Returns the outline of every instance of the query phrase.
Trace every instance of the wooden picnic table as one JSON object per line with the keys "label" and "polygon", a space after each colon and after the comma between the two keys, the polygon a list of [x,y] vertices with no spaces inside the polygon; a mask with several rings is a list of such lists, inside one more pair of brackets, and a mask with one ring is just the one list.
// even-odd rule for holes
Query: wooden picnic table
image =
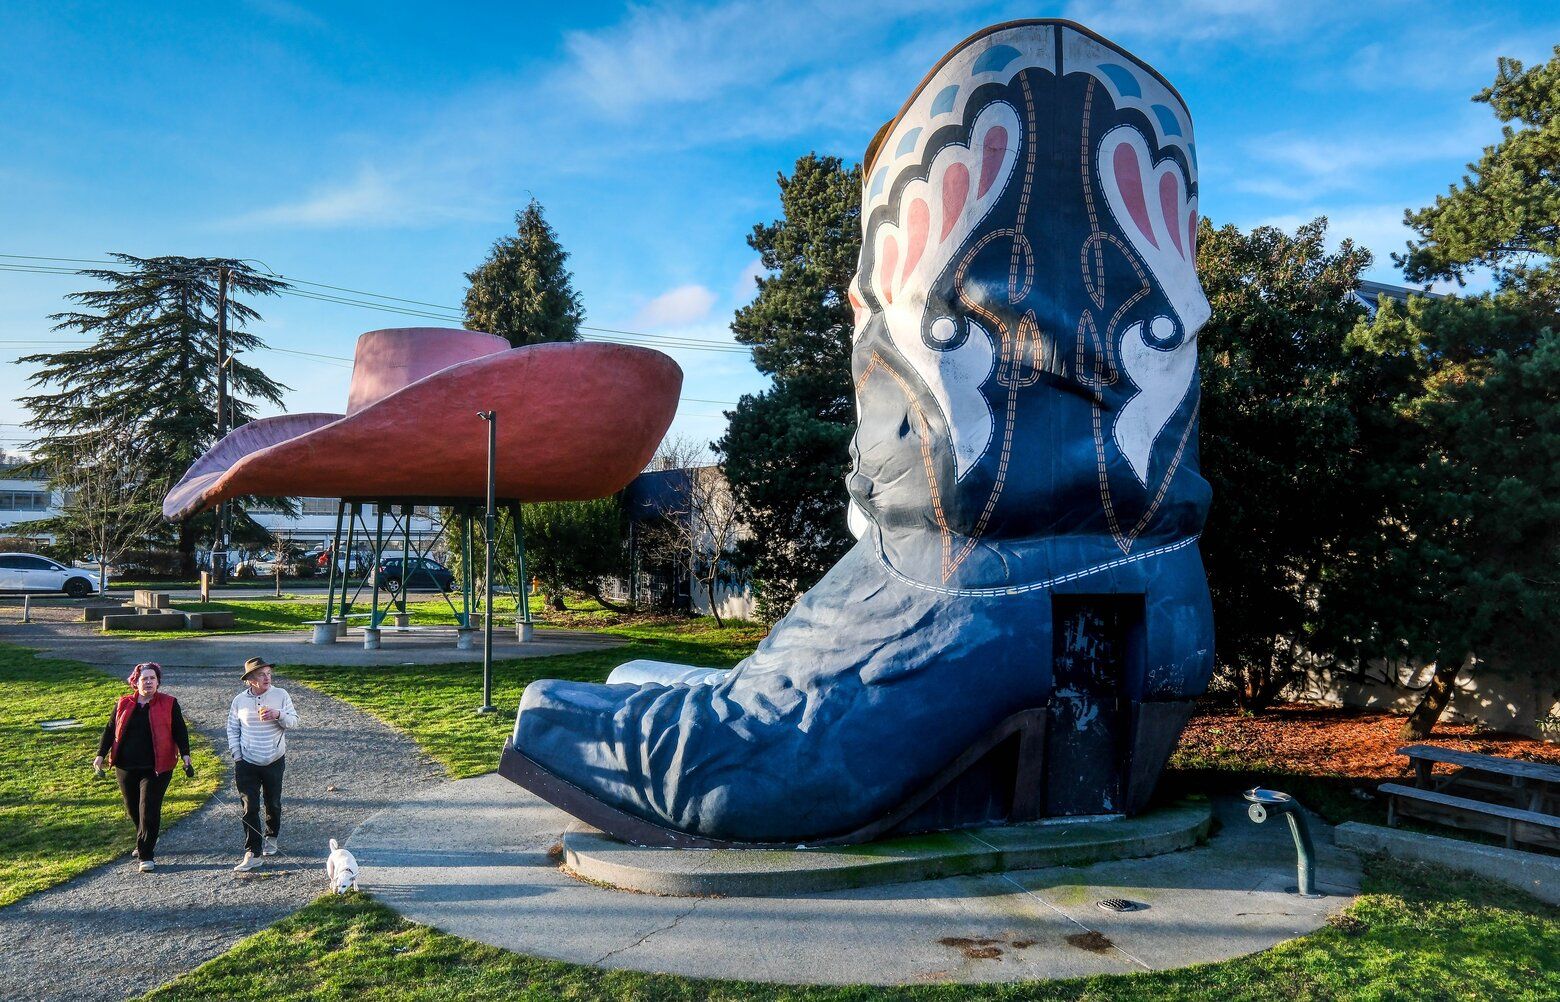
{"label": "wooden picnic table", "polygon": [[[1460,751],[1429,745],[1410,745],[1397,750],[1409,758],[1415,772],[1415,785],[1383,784],[1378,790],[1388,797],[1388,824],[1395,827],[1399,815],[1411,816],[1466,829],[1480,830],[1504,836],[1508,848],[1520,841],[1560,849],[1560,766]],[[1433,767],[1438,763],[1456,766],[1452,773],[1435,774]]]}

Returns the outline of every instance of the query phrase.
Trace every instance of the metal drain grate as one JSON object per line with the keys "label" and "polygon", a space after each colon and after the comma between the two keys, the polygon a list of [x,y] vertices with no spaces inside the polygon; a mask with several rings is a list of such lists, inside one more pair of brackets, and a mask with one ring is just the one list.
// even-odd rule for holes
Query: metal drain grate
{"label": "metal drain grate", "polygon": [[1135,902],[1121,898],[1106,898],[1097,902],[1098,906],[1105,910],[1115,912],[1128,912],[1137,910],[1143,906]]}

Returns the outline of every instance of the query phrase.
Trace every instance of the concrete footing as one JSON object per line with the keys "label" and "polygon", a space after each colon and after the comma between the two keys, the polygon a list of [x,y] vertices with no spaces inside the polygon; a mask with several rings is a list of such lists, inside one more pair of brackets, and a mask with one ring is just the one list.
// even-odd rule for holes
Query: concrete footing
{"label": "concrete footing", "polygon": [[336,622],[310,621],[305,624],[312,628],[310,643],[316,645],[322,645],[334,643],[339,635]]}
{"label": "concrete footing", "polygon": [[102,618],[102,628],[106,631],[131,631],[184,630],[187,624],[185,613],[176,612],[163,613],[121,614],[107,615]]}
{"label": "concrete footing", "polygon": [[1334,833],[1335,843],[1341,847],[1364,853],[1381,853],[1393,858],[1434,864],[1473,874],[1525,891],[1548,903],[1560,905],[1560,858],[1524,851],[1354,822],[1338,825]]}
{"label": "concrete footing", "polygon": [[470,628],[459,628],[457,631],[457,649],[462,650],[472,650],[475,646],[475,640],[480,631]]}
{"label": "concrete footing", "polygon": [[396,613],[391,616],[394,626],[398,628],[408,628],[411,624],[411,618],[410,614],[404,613]]}
{"label": "concrete footing", "polygon": [[522,621],[517,623],[516,631],[517,641],[521,643],[531,643],[534,639],[534,628],[532,623]]}
{"label": "concrete footing", "polygon": [[381,631],[378,627],[364,627],[364,633],[363,648],[366,650],[376,650],[381,648]]}
{"label": "concrete footing", "polygon": [[959,876],[1059,866],[1082,866],[1112,860],[1147,857],[1189,848],[1208,836],[1212,814],[1207,800],[1191,800],[1130,818],[1082,819],[918,835],[855,846],[787,850],[749,849],[695,850],[647,848],[625,844],[593,830],[571,831],[563,837],[564,861],[567,870],[588,880],[631,891],[676,896],[774,897]]}

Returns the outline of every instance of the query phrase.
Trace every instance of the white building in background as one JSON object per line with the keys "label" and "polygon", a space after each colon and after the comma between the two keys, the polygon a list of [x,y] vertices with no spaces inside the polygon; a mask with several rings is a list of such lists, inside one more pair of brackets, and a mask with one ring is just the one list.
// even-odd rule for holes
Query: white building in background
{"label": "white building in background", "polygon": [[[289,543],[307,551],[331,543],[335,535],[338,500],[333,498],[301,498],[297,499],[298,515],[289,516],[277,508],[252,507],[247,510],[250,517],[278,541]],[[410,522],[412,545],[419,550],[425,550],[429,543],[441,534],[439,509],[415,505]],[[354,548],[365,552],[371,549],[377,515],[373,505],[363,505],[354,537]],[[399,553],[400,535],[397,531],[392,544],[387,542],[386,553]],[[390,506],[386,506],[385,531],[388,538],[393,523]],[[347,527],[345,517],[342,524],[343,542],[345,546]]]}
{"label": "white building in background", "polygon": [[17,472],[22,461],[0,454],[0,536],[18,536],[45,541],[53,540],[50,534],[15,529],[19,524],[51,517],[59,514],[61,499],[50,490],[46,481]]}

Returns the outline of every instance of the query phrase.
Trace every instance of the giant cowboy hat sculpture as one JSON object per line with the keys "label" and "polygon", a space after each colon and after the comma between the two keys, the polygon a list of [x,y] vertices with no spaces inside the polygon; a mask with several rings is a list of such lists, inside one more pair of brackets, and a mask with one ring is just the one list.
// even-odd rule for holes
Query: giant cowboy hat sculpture
{"label": "giant cowboy hat sculpture", "polygon": [[409,328],[371,331],[358,338],[346,413],[299,413],[256,420],[234,430],[199,459],[165,497],[163,514],[176,520],[237,496],[477,498],[486,492],[486,440],[473,417],[481,409],[499,414],[497,496],[517,500],[581,500],[607,496],[625,486],[646,464],[674,416],[683,373],[672,359],[652,349],[601,343],[561,343],[512,348],[504,338],[468,330]]}

